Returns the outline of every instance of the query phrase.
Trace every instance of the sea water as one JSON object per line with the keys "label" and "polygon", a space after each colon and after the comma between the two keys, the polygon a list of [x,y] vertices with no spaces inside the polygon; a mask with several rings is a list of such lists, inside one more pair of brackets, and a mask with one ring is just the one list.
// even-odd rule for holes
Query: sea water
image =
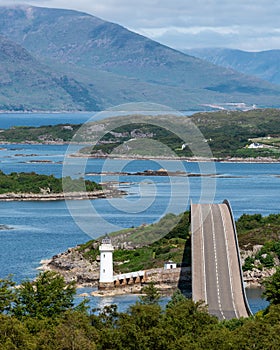
{"label": "sea water", "polygon": [[[123,176],[103,176],[90,174],[110,169],[120,170],[132,173],[149,169],[155,170],[164,167],[170,171],[181,169],[182,165],[187,172],[194,174],[201,173],[200,163],[191,162],[160,161],[144,160],[111,160],[108,166],[105,159],[88,159],[85,168],[72,174],[77,177],[86,174],[89,179],[96,181],[114,181],[121,182],[121,187],[129,194],[122,198],[89,200],[90,206],[86,205],[84,201],[71,201],[70,204],[64,201],[46,202],[0,202],[0,225],[5,225],[9,228],[0,230],[0,279],[12,273],[15,281],[19,282],[26,278],[34,278],[41,260],[48,258],[78,244],[106,233],[111,229],[136,226],[155,222],[168,212],[179,213],[189,208],[190,201],[198,202],[211,197],[217,203],[227,198],[231,203],[235,219],[244,213],[260,213],[264,215],[279,213],[280,205],[279,189],[280,183],[280,163],[215,163],[213,172],[213,164],[203,167],[205,177],[197,176],[192,177],[176,176],[163,177]],[[33,171],[43,174],[53,174],[59,177],[63,175],[63,164],[70,159],[65,159],[66,145],[8,145],[2,144],[0,152],[0,169],[6,173],[25,171]],[[256,310],[263,305],[258,298]]]}

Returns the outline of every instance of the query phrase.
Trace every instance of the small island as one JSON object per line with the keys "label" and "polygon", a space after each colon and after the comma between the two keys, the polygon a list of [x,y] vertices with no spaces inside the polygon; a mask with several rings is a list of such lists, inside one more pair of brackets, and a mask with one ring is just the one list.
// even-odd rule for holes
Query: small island
{"label": "small island", "polygon": [[85,180],[82,178],[73,179],[69,176],[61,178],[57,178],[53,175],[44,175],[33,172],[28,173],[22,172],[21,173],[13,172],[9,174],[0,171],[0,201],[36,201],[71,200],[92,199],[114,197],[123,196],[125,192],[109,186],[105,184],[101,185],[89,180]]}

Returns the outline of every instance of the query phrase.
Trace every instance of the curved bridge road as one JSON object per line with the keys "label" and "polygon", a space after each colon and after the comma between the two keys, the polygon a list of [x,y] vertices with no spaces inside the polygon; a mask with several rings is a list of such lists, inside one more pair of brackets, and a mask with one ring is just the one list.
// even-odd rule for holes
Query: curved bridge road
{"label": "curved bridge road", "polygon": [[251,313],[247,300],[244,287],[236,232],[231,210],[229,203],[225,200],[223,204],[191,204],[191,211],[192,249],[192,297],[194,301],[204,300],[208,307],[209,313],[217,316],[220,320],[244,317],[248,317]]}

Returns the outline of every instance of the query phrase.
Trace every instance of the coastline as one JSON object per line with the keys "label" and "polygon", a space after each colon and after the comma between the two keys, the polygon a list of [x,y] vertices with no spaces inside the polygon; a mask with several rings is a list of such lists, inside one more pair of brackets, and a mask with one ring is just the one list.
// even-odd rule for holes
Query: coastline
{"label": "coastline", "polygon": [[122,190],[114,189],[105,189],[107,190],[102,190],[86,192],[76,192],[54,193],[43,194],[25,193],[10,193],[0,194],[0,201],[49,201],[70,200],[84,200],[88,199],[89,200],[103,198],[111,198],[120,197],[126,194],[126,192]]}
{"label": "coastline", "polygon": [[[81,246],[77,246],[67,250],[48,259],[40,261],[40,265],[37,269],[41,271],[45,271],[49,270],[54,271],[62,275],[67,283],[75,280],[77,289],[89,287],[96,289],[90,294],[94,296],[110,296],[132,294],[140,294],[142,288],[141,284],[127,285],[106,290],[98,290],[99,274],[100,265],[98,260],[90,261],[85,259],[79,248]],[[170,295],[177,289],[179,284],[184,286],[187,294],[191,292],[191,266],[186,267],[182,267],[166,270],[162,267],[145,270],[146,283],[154,282],[156,287],[162,295]],[[262,281],[266,278],[272,276],[275,271],[275,267],[271,268],[265,268],[261,270],[254,268],[250,271],[243,272],[243,280],[247,288],[258,288],[262,287]],[[244,259],[253,252],[252,251],[241,250],[241,260],[244,264]]]}
{"label": "coastline", "polygon": [[126,160],[163,160],[178,161],[178,160],[190,162],[201,162],[234,163],[280,163],[280,157],[279,159],[268,157],[246,158],[230,157],[220,158],[212,157],[214,158],[194,157],[184,157],[152,156],[148,156],[132,155],[134,156],[126,155],[112,155],[108,154],[104,155],[99,154],[95,155],[91,155],[79,153],[68,155],[68,157],[78,158],[101,159],[110,159],[119,160],[117,159]]}
{"label": "coastline", "polygon": [[[77,152],[78,153],[67,155],[67,157],[72,158],[78,158],[101,159],[110,159],[119,160],[117,159],[126,160],[162,160],[179,161],[194,162],[198,162],[233,163],[280,163],[280,158],[262,157],[258,157],[254,158],[250,157],[246,158],[236,157],[229,157],[229,156],[221,158],[211,157],[212,158],[196,157],[181,157],[157,156],[127,155],[105,154],[98,154],[94,155],[90,154],[85,154]],[[32,145],[77,145],[82,144],[80,145],[92,144],[88,142],[79,143],[77,142],[61,141],[50,141],[40,142],[34,141],[16,142],[0,141],[0,145],[25,145],[23,144]]]}

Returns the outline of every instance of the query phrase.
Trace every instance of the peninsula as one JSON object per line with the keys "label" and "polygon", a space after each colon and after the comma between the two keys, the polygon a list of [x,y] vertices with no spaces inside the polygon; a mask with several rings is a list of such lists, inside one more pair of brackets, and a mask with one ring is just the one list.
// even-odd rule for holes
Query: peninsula
{"label": "peninsula", "polygon": [[[153,281],[163,293],[170,292],[175,289],[184,277],[183,283],[187,289],[191,284],[191,275],[190,271],[191,259],[189,224],[189,212],[177,216],[169,213],[158,222],[151,225],[144,225],[111,233],[110,238],[115,248],[114,255],[114,270],[116,274],[142,270],[146,272],[147,281]],[[259,214],[250,215],[244,214],[236,221],[243,271],[243,277],[247,286],[260,287],[264,279],[274,274],[279,263],[280,253],[279,235],[280,221],[280,214],[274,214],[264,217]],[[70,282],[74,280],[78,286],[86,286],[97,287],[99,278],[99,266],[100,262],[99,249],[102,237],[77,246],[55,256],[48,260],[42,261],[40,269],[45,270],[53,270],[63,275],[66,281]],[[109,291],[96,292],[100,295],[135,293],[141,291],[138,285],[119,288]],[[176,268],[169,270],[164,270],[164,263],[171,260],[176,264]],[[151,244],[144,238],[148,236]]]}
{"label": "peninsula", "polygon": [[161,115],[145,115],[129,114],[125,116],[117,116],[83,124],[65,124],[34,127],[14,127],[0,132],[0,142],[4,143],[66,144],[75,143],[88,145],[72,155],[80,157],[106,158],[163,159],[180,159],[196,161],[210,160],[217,161],[233,161],[266,162],[279,161],[280,155],[280,148],[279,109],[254,109],[247,111],[225,111],[197,113],[191,116]]}
{"label": "peninsula", "polygon": [[71,177],[57,178],[52,175],[48,175],[36,174],[35,172],[27,173],[22,172],[20,173],[13,172],[9,174],[0,171],[0,201],[42,201],[65,200],[73,200],[92,199],[114,197],[123,196],[125,192],[105,184],[101,185],[95,182],[82,179],[84,178],[72,179]]}

